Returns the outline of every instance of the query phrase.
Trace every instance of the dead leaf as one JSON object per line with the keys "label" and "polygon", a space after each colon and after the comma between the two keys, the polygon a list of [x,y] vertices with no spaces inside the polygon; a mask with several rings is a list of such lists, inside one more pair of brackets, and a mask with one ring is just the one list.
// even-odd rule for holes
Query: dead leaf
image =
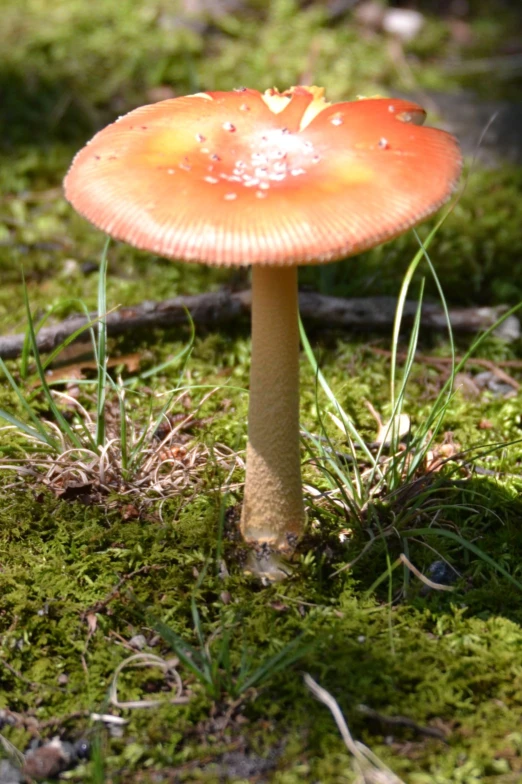
{"label": "dead leaf", "polygon": [[96,614],[92,613],[87,613],[86,617],[89,633],[90,637],[91,636],[95,633],[97,626],[97,618]]}
{"label": "dead leaf", "polygon": [[133,504],[127,504],[122,508],[121,513],[122,519],[126,521],[140,518],[140,512],[138,508]]}
{"label": "dead leaf", "polygon": [[404,441],[410,433],[411,423],[409,416],[405,414],[401,414],[395,417],[393,423],[391,420],[383,423],[380,426],[375,440],[375,444],[388,446],[391,445],[392,437],[395,437],[399,441]]}
{"label": "dead leaf", "polygon": [[[59,366],[46,371],[46,378],[48,382],[55,382],[85,379],[87,371],[97,371],[97,365],[94,359],[87,357],[85,359],[72,363]],[[134,353],[128,355],[109,358],[107,366],[109,368],[124,366],[129,373],[135,373],[139,371],[142,355],[138,353]],[[39,386],[39,380],[32,385],[35,387]]]}
{"label": "dead leaf", "polygon": [[440,471],[443,466],[450,460],[461,452],[461,445],[453,440],[453,432],[447,431],[444,435],[444,440],[442,444],[436,446],[427,452],[426,459],[426,471],[431,473]]}

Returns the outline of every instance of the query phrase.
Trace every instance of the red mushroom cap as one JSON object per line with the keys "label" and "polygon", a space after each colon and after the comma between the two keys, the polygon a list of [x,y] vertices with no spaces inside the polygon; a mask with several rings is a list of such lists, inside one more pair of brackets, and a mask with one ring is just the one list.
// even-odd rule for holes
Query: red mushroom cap
{"label": "red mushroom cap", "polygon": [[373,98],[328,105],[318,87],[295,87],[285,92],[249,90],[204,93],[168,100],[136,109],[98,133],[76,156],[65,180],[65,195],[76,209],[96,226],[116,238],[167,257],[218,265],[274,264],[287,265],[326,262],[352,255],[396,236],[436,211],[451,195],[461,171],[461,155],[455,139],[444,131],[420,127],[426,113],[416,104],[401,99]]}

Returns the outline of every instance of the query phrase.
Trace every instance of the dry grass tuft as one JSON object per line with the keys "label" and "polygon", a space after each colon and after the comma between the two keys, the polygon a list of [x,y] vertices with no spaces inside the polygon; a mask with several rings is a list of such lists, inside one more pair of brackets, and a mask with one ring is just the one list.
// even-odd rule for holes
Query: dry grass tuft
{"label": "dry grass tuft", "polygon": [[[197,424],[196,415],[202,404],[217,390],[211,390],[193,410],[180,417],[165,413],[160,423],[153,417],[144,422],[125,413],[125,434],[122,439],[121,410],[116,396],[105,401],[105,443],[97,449],[92,447],[96,430],[96,423],[89,411],[73,397],[61,392],[53,391],[56,400],[73,412],[76,422],[74,429],[86,445],[81,448],[72,446],[63,431],[53,422],[46,422],[47,427],[60,448],[58,452],[50,449],[39,440],[26,435],[25,456],[0,460],[0,471],[14,472],[14,481],[4,489],[22,488],[30,484],[48,489],[58,497],[67,500],[78,500],[87,504],[100,504],[107,508],[123,505],[123,514],[129,518],[138,517],[145,508],[160,501],[160,507],[166,500],[181,495],[191,497],[203,486],[210,462],[230,476],[243,461],[231,449],[221,444],[214,444],[211,449],[194,437],[190,431]],[[186,393],[182,392],[172,403],[170,410],[183,403]],[[0,432],[19,431],[12,425],[0,428]]]}

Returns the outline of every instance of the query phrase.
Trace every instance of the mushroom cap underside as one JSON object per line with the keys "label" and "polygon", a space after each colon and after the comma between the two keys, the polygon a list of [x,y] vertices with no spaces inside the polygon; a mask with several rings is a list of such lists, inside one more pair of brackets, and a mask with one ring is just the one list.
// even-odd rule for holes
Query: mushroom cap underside
{"label": "mushroom cap underside", "polygon": [[80,214],[111,236],[166,257],[217,265],[275,264],[280,265],[322,263],[353,255],[395,237],[435,212],[452,194],[461,171],[461,156],[456,139],[446,132],[420,125],[426,115],[418,105],[400,99],[372,98],[334,104],[326,104],[319,89],[297,87],[283,93],[246,90],[195,94],[137,108],[97,134],[76,156],[65,180],[65,195]]}

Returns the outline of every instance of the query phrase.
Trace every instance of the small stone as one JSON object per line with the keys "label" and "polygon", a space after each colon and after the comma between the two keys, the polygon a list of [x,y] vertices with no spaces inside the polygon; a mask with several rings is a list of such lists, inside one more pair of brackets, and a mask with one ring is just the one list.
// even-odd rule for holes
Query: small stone
{"label": "small stone", "polygon": [[141,651],[146,647],[147,641],[144,635],[139,634],[132,637],[129,641],[129,645],[134,648]]}
{"label": "small stone", "polygon": [[80,266],[77,260],[72,258],[68,258],[63,262],[62,273],[64,277],[70,278],[75,277],[79,274],[80,270]]}
{"label": "small stone", "polygon": [[23,774],[32,778],[39,782],[49,778],[54,778],[64,771],[75,758],[75,754],[74,749],[71,744],[62,741],[58,738],[54,738],[52,741],[28,753],[22,769]]}
{"label": "small stone", "polygon": [[[427,577],[433,582],[442,585],[451,585],[456,581],[459,576],[458,572],[446,562],[442,560],[434,560],[427,569]],[[428,595],[433,589],[428,585],[424,584],[421,589],[420,594],[422,596]]]}
{"label": "small stone", "polygon": [[447,562],[440,560],[434,560],[427,569],[429,578],[434,582],[445,585],[451,585],[456,581],[458,574]]}
{"label": "small stone", "polygon": [[379,445],[390,446],[393,438],[395,437],[398,442],[404,441],[408,437],[411,428],[411,424],[409,416],[405,414],[396,415],[394,422],[389,421],[381,424],[378,431],[375,441],[375,443]]}
{"label": "small stone", "polygon": [[458,390],[462,396],[468,399],[476,398],[480,396],[480,389],[470,374],[466,373],[457,373],[455,376],[453,386],[454,390]]}
{"label": "small stone", "polygon": [[477,386],[482,389],[486,389],[492,393],[495,398],[507,398],[516,396],[517,392],[514,386],[501,378],[494,371],[484,371],[474,376],[474,381]]}
{"label": "small stone", "polygon": [[7,760],[0,760],[0,784],[19,784],[22,780],[22,772]]}
{"label": "small stone", "polygon": [[219,577],[222,579],[228,578],[230,576],[229,573],[226,563],[222,558],[219,564]]}
{"label": "small stone", "polygon": [[424,24],[424,16],[419,12],[413,9],[401,8],[390,8],[385,11],[382,21],[382,27],[385,32],[396,36],[403,41],[411,41],[418,35]]}
{"label": "small stone", "polygon": [[374,0],[363,0],[363,2],[358,3],[353,13],[357,22],[365,26],[365,27],[377,29],[381,27],[384,14],[384,9],[381,3]]}

